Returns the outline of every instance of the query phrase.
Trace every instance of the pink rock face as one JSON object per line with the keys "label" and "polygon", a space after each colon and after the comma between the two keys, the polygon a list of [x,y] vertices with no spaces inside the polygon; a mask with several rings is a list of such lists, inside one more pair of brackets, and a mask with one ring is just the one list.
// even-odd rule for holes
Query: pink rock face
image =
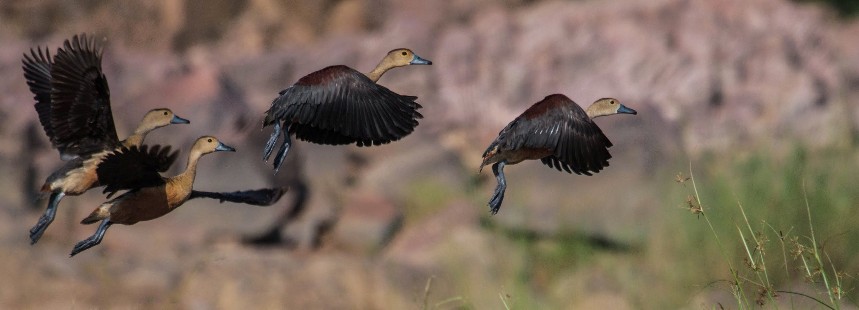
{"label": "pink rock face", "polygon": [[[859,43],[859,23],[837,21],[820,7],[779,0],[466,1],[352,0],[247,1],[227,0],[208,2],[208,8],[186,1],[133,2],[109,0],[79,7],[52,1],[0,1],[0,146],[4,189],[14,191],[26,159],[35,159],[39,184],[59,162],[56,151],[43,147],[34,154],[25,151],[24,129],[36,120],[33,102],[22,75],[20,56],[32,46],[48,44],[53,51],[74,32],[85,31],[107,39],[104,64],[120,136],[126,135],[148,108],[167,106],[193,123],[159,130],[147,138],[148,142],[183,146],[201,134],[213,134],[238,147],[238,153],[205,160],[198,183],[228,189],[236,184],[284,184],[301,176],[303,162],[312,162],[304,172],[314,181],[311,201],[340,188],[345,147],[338,149],[300,144],[277,177],[260,159],[261,147],[271,130],[260,130],[262,115],[279,92],[306,74],[329,65],[344,64],[368,73],[388,50],[407,46],[434,65],[396,68],[378,82],[399,93],[418,96],[424,117],[413,135],[391,145],[365,150],[377,169],[398,170],[387,180],[372,193],[349,194],[332,236],[359,256],[383,246],[401,219],[405,184],[424,175],[400,172],[392,159],[423,147],[444,150],[416,163],[439,170],[450,169],[451,153],[460,161],[454,169],[475,173],[483,150],[508,121],[548,94],[563,93],[585,107],[598,98],[613,96],[640,113],[596,120],[614,144],[612,166],[593,178],[571,178],[540,167],[533,175],[525,167],[509,171],[517,186],[510,192],[501,215],[490,219],[503,227],[523,226],[549,233],[562,225],[615,238],[619,227],[640,227],[654,206],[643,201],[648,189],[628,174],[651,175],[670,155],[699,153],[798,140],[814,145],[831,145],[859,126]],[[352,295],[385,279],[351,257],[290,262],[282,252],[255,252],[239,247],[228,254],[211,254],[201,240],[212,223],[228,223],[230,232],[255,230],[248,222],[268,224],[274,219],[258,217],[260,210],[225,211],[228,207],[199,205],[178,210],[171,227],[163,222],[112,230],[102,246],[117,263],[158,265],[174,257],[178,247],[196,255],[179,255],[177,265],[194,265],[194,256],[204,257],[211,270],[229,269],[224,277],[199,276],[195,270],[164,270],[165,275],[142,281],[148,296],[173,296],[164,279],[189,277],[191,290],[213,301],[221,291],[207,286],[242,274],[248,265],[277,285],[302,289],[289,278],[265,268],[298,272],[306,282],[329,287],[320,273],[339,280],[342,265],[355,270]],[[473,224],[486,208],[470,200],[453,204],[423,222],[404,228],[380,255],[394,263],[422,270],[435,270],[447,244],[462,245],[466,257],[480,257],[490,245],[487,232]],[[0,214],[8,255],[17,255],[7,269],[32,277],[26,284],[6,283],[8,297],[31,293],[11,306],[33,307],[43,298],[68,297],[63,288],[42,290],[43,274],[22,267],[46,253],[64,260],[68,245],[92,232],[90,226],[67,225],[67,230],[48,231],[47,239],[66,238],[31,249],[21,242],[35,215],[22,219],[7,212]],[[273,304],[294,308],[341,308],[366,304],[338,299],[342,291],[331,289],[331,293],[304,303],[289,303],[295,295],[278,294]],[[64,218],[77,219],[104,197],[92,194],[63,202],[70,205]],[[596,192],[602,184],[622,180],[639,191],[607,198]],[[96,286],[72,286],[87,293],[77,301],[84,307],[105,307]],[[567,194],[542,194],[539,190],[559,184],[580,190],[578,196],[561,201]],[[271,255],[270,264],[256,265],[257,259],[220,261],[234,255]],[[31,200],[18,192],[2,207],[12,211]],[[221,307],[259,306],[257,299],[233,303],[225,297]],[[242,285],[229,282],[224,291],[246,296]],[[603,301],[581,305],[620,305],[609,295]],[[133,257],[133,251],[157,253],[160,257]],[[402,308],[389,305],[390,297],[381,294],[376,304]],[[305,271],[305,264],[317,264],[321,271]],[[187,295],[182,304],[197,305]],[[73,270],[90,270],[84,262]],[[497,289],[488,298],[497,303]],[[40,131],[37,140],[47,142]],[[139,245],[160,246],[152,250]]]}
{"label": "pink rock face", "polygon": [[[354,0],[326,9],[316,3],[298,4],[290,14],[302,15],[288,22],[268,16],[284,9],[278,5],[267,7],[266,2],[237,6],[224,1],[223,6],[243,13],[226,13],[215,7],[192,19],[177,5],[151,5],[139,10],[170,22],[152,30],[163,34],[156,37],[146,36],[143,29],[134,29],[131,37],[107,32],[106,70],[117,108],[134,107],[130,112],[141,112],[150,106],[170,103],[197,110],[217,98],[217,77],[226,73],[245,91],[254,115],[266,109],[276,93],[307,73],[332,64],[346,64],[368,72],[386,50],[406,45],[435,63],[432,67],[391,70],[380,82],[400,92],[419,96],[425,117],[419,130],[441,137],[464,135],[468,141],[487,141],[511,119],[534,102],[551,93],[564,93],[585,107],[597,98],[612,96],[639,110],[649,107],[678,132],[676,137],[647,136],[645,131],[635,140],[669,140],[691,153],[753,143],[763,139],[800,140],[820,145],[830,144],[852,121],[852,107],[844,105],[859,73],[854,45],[846,43],[857,27],[829,22],[832,16],[813,6],[797,6],[777,0],[750,1],[732,0],[706,1],[666,0],[659,1],[563,2],[549,1],[523,5],[514,0],[504,5],[488,1],[473,3],[452,0],[441,3],[394,1],[381,10],[368,10],[366,1]],[[102,13],[120,4],[104,4],[79,13],[92,18],[74,23],[110,26],[120,22]],[[224,35],[205,36],[203,30],[181,30],[183,22],[209,23],[215,16],[222,25],[211,29]],[[5,100],[28,98],[25,86],[17,79],[8,83]],[[18,52],[3,58],[4,67],[15,72]],[[472,143],[458,152],[477,154],[484,143]],[[51,35],[47,43],[57,46],[63,36]],[[9,12],[23,12],[34,8],[15,5]],[[289,34],[297,28],[310,29],[310,34]],[[306,27],[284,27],[291,23],[308,23]],[[620,125],[624,122],[609,122],[607,130]],[[137,118],[124,115],[120,118],[132,123]],[[53,27],[71,22],[59,19]],[[181,49],[183,56],[174,56],[175,49]],[[6,101],[2,106],[7,110],[13,107]],[[184,42],[164,49],[171,42]],[[5,47],[27,46],[13,43]]]}
{"label": "pink rock face", "polygon": [[345,201],[337,218],[337,222],[332,232],[332,240],[338,247],[362,253],[372,253],[383,248],[398,231],[402,222],[403,215],[396,205],[378,193],[353,193],[345,196]]}
{"label": "pink rock face", "polygon": [[474,229],[474,225],[478,220],[478,210],[466,203],[457,201],[447,206],[440,207],[438,211],[430,217],[405,228],[391,243],[383,255],[387,260],[417,268],[427,269],[438,268],[437,263],[449,249],[443,248],[445,244],[456,238],[456,234],[462,230]]}
{"label": "pink rock face", "polygon": [[779,1],[726,1],[660,1],[656,2],[622,1],[585,3],[544,3],[512,12],[501,9],[483,9],[465,27],[453,27],[441,34],[435,56],[443,78],[438,79],[441,113],[428,117],[427,125],[442,120],[438,128],[463,127],[476,138],[497,130],[532,103],[551,93],[563,92],[584,106],[601,97],[614,96],[636,109],[652,105],[661,118],[680,125],[683,149],[693,153],[777,138],[785,140],[798,139],[815,144],[827,144],[837,138],[839,125],[850,120],[839,113],[845,100],[837,95],[849,86],[839,72],[843,62],[832,58],[837,40],[830,39],[831,26],[823,14],[811,7],[795,7]]}

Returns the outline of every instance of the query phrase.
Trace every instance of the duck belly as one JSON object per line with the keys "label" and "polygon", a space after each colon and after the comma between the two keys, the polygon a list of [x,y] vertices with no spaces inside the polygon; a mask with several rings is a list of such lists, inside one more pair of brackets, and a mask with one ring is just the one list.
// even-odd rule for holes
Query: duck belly
{"label": "duck belly", "polygon": [[42,189],[52,192],[63,192],[67,195],[79,195],[96,186],[98,179],[96,172],[95,166],[84,166],[73,169],[58,177],[51,179]]}
{"label": "duck belly", "polygon": [[116,202],[110,207],[110,221],[119,224],[131,225],[141,221],[146,221],[161,217],[174,209],[168,202],[166,193],[162,190],[152,189],[147,188],[132,193],[128,193],[128,196],[118,198]]}
{"label": "duck belly", "polygon": [[514,150],[497,152],[491,159],[491,163],[504,161],[509,165],[518,163],[527,160],[534,160],[543,158],[553,154],[552,150],[544,148],[522,148]]}
{"label": "duck belly", "polygon": [[42,189],[43,191],[54,192],[62,192],[68,195],[79,195],[98,185],[98,177],[96,171],[97,167],[107,152],[103,152],[93,155],[85,160],[78,159],[67,162],[62,168],[49,177]]}

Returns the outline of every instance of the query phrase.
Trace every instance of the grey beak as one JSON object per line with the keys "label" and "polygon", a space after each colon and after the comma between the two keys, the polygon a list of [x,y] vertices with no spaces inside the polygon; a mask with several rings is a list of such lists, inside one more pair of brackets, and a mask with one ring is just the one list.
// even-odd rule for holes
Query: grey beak
{"label": "grey beak", "polygon": [[413,58],[410,62],[409,64],[412,65],[432,65],[432,61],[419,57],[417,54],[413,54]]}
{"label": "grey beak", "polygon": [[174,115],[170,122],[172,124],[189,124],[190,122],[189,120],[182,118],[174,114]]}
{"label": "grey beak", "polygon": [[637,113],[638,112],[633,109],[629,108],[621,104],[617,111],[617,113],[621,113],[630,114],[636,115]]}
{"label": "grey beak", "polygon": [[225,151],[234,152],[236,151],[235,148],[231,147],[220,142],[219,142],[218,146],[215,149],[215,151]]}

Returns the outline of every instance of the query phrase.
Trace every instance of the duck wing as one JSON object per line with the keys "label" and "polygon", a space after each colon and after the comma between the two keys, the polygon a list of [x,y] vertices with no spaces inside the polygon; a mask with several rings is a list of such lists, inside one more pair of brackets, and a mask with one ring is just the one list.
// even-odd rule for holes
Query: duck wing
{"label": "duck wing", "polygon": [[417,97],[400,95],[372,81],[362,73],[343,65],[328,67],[310,74],[302,78],[292,86],[280,92],[279,96],[273,101],[271,108],[267,111],[264,126],[270,125],[277,121],[283,121],[291,134],[302,140],[320,144],[338,145],[355,143],[359,146],[379,145],[398,140],[411,133],[418,124],[417,119],[424,117],[417,111],[422,106],[416,102]]}
{"label": "duck wing", "polygon": [[239,203],[261,206],[269,206],[277,202],[287,190],[284,188],[280,187],[278,188],[270,188],[251,190],[228,192],[212,192],[192,190],[189,199],[204,198],[218,199],[222,203],[226,201],[228,202]]}
{"label": "duck wing", "polygon": [[160,172],[165,172],[175,161],[178,156],[178,151],[171,152],[171,147],[157,145],[151,146],[144,145],[140,146],[123,147],[105,156],[96,168],[99,184],[106,186],[103,193],[108,193],[108,199],[118,191],[163,185],[166,181],[161,177]]}
{"label": "duck wing", "polygon": [[541,159],[542,163],[556,169],[578,174],[590,175],[599,171],[609,165],[608,160],[612,157],[607,149],[613,145],[597,125],[579,105],[565,96],[556,94],[548,96],[528,109],[501,131],[498,139],[503,140],[498,144],[501,150],[516,150],[521,148],[542,149],[552,150],[552,155]]}
{"label": "duck wing", "polygon": [[108,83],[101,69],[102,49],[94,39],[88,39],[85,35],[75,36],[70,41],[66,40],[62,48],[58,49],[50,75],[53,79],[51,96],[50,121],[54,136],[52,140],[63,156],[83,156],[120,146],[116,132],[110,105]]}
{"label": "duck wing", "polygon": [[608,161],[612,156],[607,149],[613,145],[598,126],[579,105],[563,95],[555,95],[563,97],[559,99],[556,97],[549,100],[559,100],[564,103],[555,105],[547,111],[548,117],[556,124],[558,139],[553,155],[541,159],[542,163],[559,171],[563,170],[578,174],[591,175],[610,165]]}
{"label": "duck wing", "polygon": [[[43,50],[38,46],[35,50],[31,49],[29,55],[25,53],[22,60],[25,80],[36,101],[35,108],[37,112],[40,123],[51,142],[55,143],[53,128],[51,124],[51,72],[52,62],[50,53],[47,47]],[[56,147],[58,145],[52,144]]]}

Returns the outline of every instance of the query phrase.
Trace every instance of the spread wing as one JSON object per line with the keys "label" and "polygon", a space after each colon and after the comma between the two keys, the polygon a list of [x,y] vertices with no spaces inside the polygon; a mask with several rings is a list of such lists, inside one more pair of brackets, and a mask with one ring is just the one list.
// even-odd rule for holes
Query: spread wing
{"label": "spread wing", "polygon": [[52,84],[50,117],[54,144],[63,155],[82,156],[117,147],[119,143],[116,132],[110,105],[108,84],[101,68],[102,49],[94,39],[89,39],[84,35],[75,36],[70,41],[66,40],[62,48],[58,49],[51,71]]}
{"label": "spread wing", "polygon": [[96,171],[100,185],[105,185],[104,193],[109,193],[108,198],[118,191],[138,188],[158,186],[166,183],[159,173],[168,170],[178,156],[178,151],[171,152],[170,146],[153,145],[155,146],[142,145],[140,146],[124,147],[107,155],[97,167]]}
{"label": "spread wing", "polygon": [[558,146],[552,156],[541,159],[543,163],[560,171],[562,169],[568,172],[572,172],[579,174],[591,175],[591,172],[596,173],[609,165],[608,161],[612,156],[607,149],[613,145],[594,122],[590,119],[589,122],[572,122],[566,125],[566,129],[562,131]]}
{"label": "spread wing", "polygon": [[360,146],[385,144],[402,138],[411,133],[418,124],[417,119],[424,117],[417,111],[422,106],[415,102],[417,97],[400,95],[372,81],[363,74],[345,66],[332,66],[312,73],[302,78],[294,85],[280,92],[279,96],[273,102],[271,107],[266,113],[265,126],[281,120],[297,138],[315,143],[336,145],[355,143]]}
{"label": "spread wing", "polygon": [[29,55],[25,53],[22,59],[24,74],[27,84],[36,101],[35,106],[40,122],[47,136],[56,147],[51,119],[51,71],[52,63],[50,53],[47,48],[43,50],[37,47],[35,50],[31,49]]}
{"label": "spread wing", "polygon": [[197,198],[205,198],[218,199],[221,203],[226,202],[241,203],[259,206],[270,206],[278,201],[287,190],[283,188],[266,188],[262,189],[241,191],[229,192],[211,192],[192,190],[189,200]]}
{"label": "spread wing", "polygon": [[551,167],[573,173],[589,175],[598,172],[609,165],[608,160],[612,157],[607,149],[613,145],[597,125],[591,120],[583,109],[567,97],[550,96],[531,107],[502,130],[499,136],[503,141],[499,147],[503,150],[511,150],[524,148],[541,149],[547,149],[552,151],[552,155],[540,159],[543,163]]}

